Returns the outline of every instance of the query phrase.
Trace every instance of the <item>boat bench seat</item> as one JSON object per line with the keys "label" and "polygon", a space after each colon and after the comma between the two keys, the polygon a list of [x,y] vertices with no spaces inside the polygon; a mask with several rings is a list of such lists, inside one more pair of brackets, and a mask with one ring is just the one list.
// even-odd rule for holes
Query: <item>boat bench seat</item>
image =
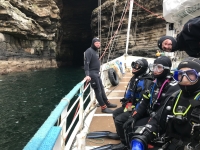
{"label": "boat bench seat", "polygon": [[56,140],[57,140],[61,130],[61,127],[57,126],[52,126],[47,135],[41,144],[40,148],[38,149],[41,150],[52,150],[56,142]]}

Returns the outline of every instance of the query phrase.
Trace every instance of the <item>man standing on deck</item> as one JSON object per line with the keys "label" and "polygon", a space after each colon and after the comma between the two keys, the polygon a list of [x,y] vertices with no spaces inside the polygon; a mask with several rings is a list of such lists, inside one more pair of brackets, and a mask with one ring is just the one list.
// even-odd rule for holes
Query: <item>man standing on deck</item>
{"label": "man standing on deck", "polygon": [[110,109],[108,108],[114,108],[118,106],[116,104],[112,104],[109,102],[107,97],[105,93],[101,78],[100,77],[100,73],[99,75],[100,69],[100,62],[99,58],[98,49],[100,48],[101,44],[99,38],[93,38],[92,42],[91,47],[87,49],[84,53],[84,68],[86,76],[85,79],[88,83],[90,80],[90,83],[95,92],[96,98],[100,106],[103,113],[110,113],[114,112]]}

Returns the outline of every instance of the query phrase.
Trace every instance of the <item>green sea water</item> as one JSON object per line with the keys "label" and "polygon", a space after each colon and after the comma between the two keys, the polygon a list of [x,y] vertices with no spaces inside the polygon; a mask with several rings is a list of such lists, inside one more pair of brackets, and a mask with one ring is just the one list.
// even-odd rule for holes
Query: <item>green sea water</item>
{"label": "green sea water", "polygon": [[80,68],[62,68],[60,69],[48,69],[44,70],[21,73],[13,73],[6,75],[0,76],[0,150],[22,150],[23,148],[47,118],[56,106],[65,95],[79,82],[84,78],[84,70]]}

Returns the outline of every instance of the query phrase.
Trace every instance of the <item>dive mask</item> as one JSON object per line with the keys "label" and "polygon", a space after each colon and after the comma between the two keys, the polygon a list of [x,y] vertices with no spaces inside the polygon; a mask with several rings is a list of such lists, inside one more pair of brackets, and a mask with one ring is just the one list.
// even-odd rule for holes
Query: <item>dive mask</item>
{"label": "dive mask", "polygon": [[180,83],[185,75],[187,79],[191,82],[196,82],[197,81],[199,76],[200,76],[200,73],[197,73],[196,70],[192,69],[190,70],[183,71],[181,70],[174,71],[174,76],[173,74],[174,79],[178,81],[178,83],[179,81]]}

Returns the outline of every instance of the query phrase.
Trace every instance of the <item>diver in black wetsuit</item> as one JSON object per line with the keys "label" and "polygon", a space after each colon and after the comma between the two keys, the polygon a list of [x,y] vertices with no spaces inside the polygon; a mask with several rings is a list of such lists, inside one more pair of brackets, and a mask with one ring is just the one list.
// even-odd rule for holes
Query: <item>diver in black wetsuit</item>
{"label": "diver in black wetsuit", "polygon": [[139,106],[132,114],[123,126],[126,133],[125,136],[126,136],[127,144],[130,136],[131,137],[133,133],[131,132],[133,127],[137,126],[141,126],[147,124],[147,123],[150,118],[150,117],[154,116],[156,112],[159,108],[163,106],[165,99],[165,97],[170,95],[175,91],[179,90],[179,86],[178,86],[176,81],[174,80],[170,71],[171,65],[172,67],[171,61],[168,57],[164,56],[162,56],[155,59],[154,64],[149,65],[149,67],[152,72],[155,79],[154,82],[153,86],[149,88],[148,92],[144,92],[142,100]]}
{"label": "diver in black wetsuit", "polygon": [[[153,117],[150,120],[145,126],[136,128],[134,135],[131,139],[130,144],[133,150],[137,149],[141,149],[143,146],[143,150],[159,150],[157,149],[164,150],[200,150],[200,60],[196,58],[190,57],[184,60],[178,65],[178,69],[174,73],[174,77],[179,83],[180,90],[174,93],[167,98],[162,108],[158,110],[157,114]],[[159,132],[164,134],[158,134]]]}
{"label": "diver in black wetsuit", "polygon": [[97,38],[93,38],[92,42],[91,47],[87,49],[84,53],[84,68],[86,76],[85,79],[86,80],[89,82],[90,80],[90,83],[95,92],[96,98],[98,102],[101,107],[103,113],[110,113],[114,112],[110,109],[108,108],[114,108],[118,106],[116,104],[112,104],[109,102],[107,97],[105,93],[101,78],[100,77],[100,73],[99,75],[100,69],[100,62],[99,58],[98,49],[100,48],[100,44],[101,44],[99,39]]}
{"label": "diver in black wetsuit", "polygon": [[[137,60],[131,64],[132,68],[132,74],[134,75],[129,82],[128,86],[128,90],[126,92],[125,97],[120,100],[122,103],[122,107],[118,108],[117,109],[113,111],[113,118],[115,125],[117,133],[117,134],[120,138],[121,143],[117,144],[112,146],[111,150],[116,150],[121,149],[119,150],[124,150],[126,149],[125,144],[126,146],[126,142],[124,134],[123,125],[128,119],[134,110],[138,108],[140,101],[142,97],[142,93],[146,90],[150,88],[148,87],[153,84],[153,80],[152,76],[148,73],[146,73],[148,69],[148,63],[146,59],[139,59]],[[129,106],[131,103],[131,107]]]}

